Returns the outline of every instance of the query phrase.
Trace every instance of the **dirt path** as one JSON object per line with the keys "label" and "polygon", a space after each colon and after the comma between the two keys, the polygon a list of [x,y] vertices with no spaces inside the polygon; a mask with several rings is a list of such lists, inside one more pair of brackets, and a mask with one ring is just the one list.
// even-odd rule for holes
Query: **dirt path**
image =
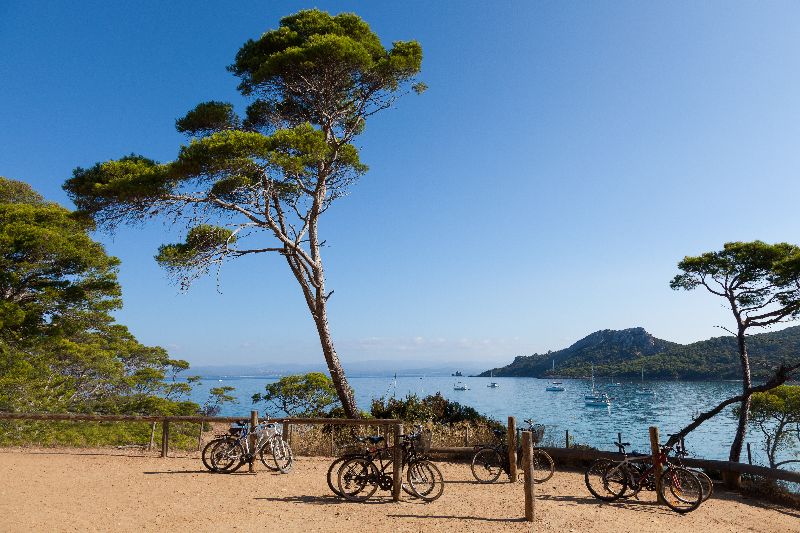
{"label": "dirt path", "polygon": [[396,504],[385,497],[367,504],[342,502],[331,495],[324,480],[329,461],[321,458],[300,458],[290,475],[272,474],[259,467],[256,474],[217,475],[204,472],[198,459],[110,455],[106,450],[96,453],[4,450],[0,452],[0,472],[4,473],[0,489],[0,531],[190,531],[194,533],[228,528],[238,531],[271,531],[396,532],[551,531],[560,533],[625,532],[711,531],[715,533],[749,531],[800,532],[800,511],[787,509],[718,490],[719,494],[688,515],[682,517],[655,503],[651,492],[638,502],[602,504],[590,496],[579,473],[559,472],[548,482],[538,487],[535,523],[522,522],[523,504],[522,484],[477,485],[473,482],[467,465],[439,463],[447,483],[443,497],[429,505],[408,499]]}

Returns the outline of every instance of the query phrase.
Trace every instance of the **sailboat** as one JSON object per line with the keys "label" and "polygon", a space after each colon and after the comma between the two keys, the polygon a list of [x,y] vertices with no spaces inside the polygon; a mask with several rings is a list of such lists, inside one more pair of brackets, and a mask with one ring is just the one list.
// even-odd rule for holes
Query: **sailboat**
{"label": "sailboat", "polygon": [[597,393],[595,389],[594,372],[594,367],[592,361],[592,371],[591,375],[592,385],[592,395],[585,395],[585,405],[589,407],[606,407],[610,406],[610,399],[608,395],[604,393],[602,394]]}
{"label": "sailboat", "polygon": [[[499,387],[498,383],[491,381],[488,385],[487,383],[487,387],[491,388],[495,388]],[[494,372],[490,371],[490,379],[493,378],[493,373]]]}
{"label": "sailboat", "polygon": [[642,385],[636,389],[635,394],[641,396],[655,396],[655,392],[652,389],[644,387],[644,381],[643,366],[641,372],[641,381]]}
{"label": "sailboat", "polygon": [[465,383],[459,381],[454,384],[454,390],[459,391],[464,391],[469,390],[469,389]]}
{"label": "sailboat", "polygon": [[[563,387],[561,382],[557,381],[553,381],[552,384],[546,387],[546,391],[555,392],[560,392],[565,391],[565,388]],[[555,369],[555,360],[553,359],[552,364],[552,368],[554,372]]]}

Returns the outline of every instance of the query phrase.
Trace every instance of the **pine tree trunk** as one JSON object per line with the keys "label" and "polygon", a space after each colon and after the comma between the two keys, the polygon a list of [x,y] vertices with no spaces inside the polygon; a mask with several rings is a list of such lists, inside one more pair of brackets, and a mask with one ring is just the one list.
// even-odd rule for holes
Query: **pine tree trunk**
{"label": "pine tree trunk", "polygon": [[[746,393],[752,386],[751,373],[745,338],[745,330],[740,326],[737,337],[742,373],[742,384],[744,397],[740,405],[740,412],[735,437],[731,446],[728,460],[739,463],[746,433],[751,401],[751,395]],[[729,487],[733,488],[737,488],[741,486],[741,475],[738,473],[731,473],[726,480]]]}
{"label": "pine tree trunk", "polygon": [[325,300],[320,300],[317,304],[317,312],[313,314],[323,352],[330,374],[332,380],[345,413],[348,418],[360,418],[360,414],[354,397],[335,349],[328,325],[327,317],[326,304]]}

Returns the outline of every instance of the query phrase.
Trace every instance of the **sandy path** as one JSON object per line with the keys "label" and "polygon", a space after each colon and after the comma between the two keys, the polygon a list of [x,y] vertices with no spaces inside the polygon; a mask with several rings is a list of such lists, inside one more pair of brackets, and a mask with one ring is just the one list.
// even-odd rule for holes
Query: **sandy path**
{"label": "sandy path", "polygon": [[468,465],[439,462],[447,483],[443,497],[429,505],[406,499],[396,504],[384,497],[373,503],[362,504],[339,501],[329,493],[324,479],[329,460],[318,458],[299,458],[291,475],[272,474],[259,467],[256,474],[213,475],[203,471],[199,459],[150,457],[98,454],[0,450],[0,531],[219,531],[226,528],[242,531],[301,531],[374,532],[381,531],[470,532],[475,531],[642,532],[695,531],[731,532],[750,531],[800,532],[800,511],[786,509],[721,491],[692,514],[681,516],[655,504],[651,492],[641,502],[602,504],[590,496],[579,473],[559,472],[538,490],[534,525],[521,521],[523,505],[522,484],[479,485],[472,483]]}

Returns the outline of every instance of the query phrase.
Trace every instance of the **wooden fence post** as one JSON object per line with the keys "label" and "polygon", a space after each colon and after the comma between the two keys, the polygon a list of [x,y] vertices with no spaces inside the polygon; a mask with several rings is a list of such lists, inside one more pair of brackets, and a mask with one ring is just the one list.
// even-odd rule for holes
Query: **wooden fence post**
{"label": "wooden fence post", "polygon": [[204,422],[205,421],[201,420],[199,425],[200,425],[198,437],[198,443],[197,448],[199,452],[202,448],[202,441],[204,426]]}
{"label": "wooden fence post", "polygon": [[400,446],[401,436],[403,433],[403,424],[396,424],[394,427],[394,435],[393,462],[393,478],[392,499],[396,502],[400,500],[402,485],[402,450]]}
{"label": "wooden fence post", "polygon": [[524,474],[525,510],[525,517],[526,521],[530,522],[534,521],[534,507],[535,503],[534,484],[533,480],[534,470],[532,448],[532,436],[530,431],[522,431],[522,443],[523,461],[522,463]]}
{"label": "wooden fence post", "polygon": [[161,457],[163,458],[167,457],[168,453],[169,433],[169,421],[165,418],[162,422],[162,442]]}
{"label": "wooden fence post", "polygon": [[516,419],[512,416],[508,416],[507,437],[508,449],[509,471],[509,478],[511,482],[516,481],[517,477],[517,460]]}
{"label": "wooden fence post", "polygon": [[565,448],[569,448],[570,447],[569,436],[569,429],[565,430]]}
{"label": "wooden fence post", "polygon": [[291,439],[292,427],[290,423],[288,422],[283,422],[282,436],[285,442],[287,442],[290,446],[291,448]]}
{"label": "wooden fence post", "polygon": [[659,431],[657,427],[651,426],[649,429],[649,433],[653,463],[657,498],[660,503],[663,503],[661,486],[662,488],[662,464],[660,460]]}
{"label": "wooden fence post", "polygon": [[465,426],[464,445],[465,447],[469,447],[469,425]]}
{"label": "wooden fence post", "polygon": [[747,444],[747,450],[748,462],[751,466],[752,464],[752,459],[751,446],[749,442]]}
{"label": "wooden fence post", "polygon": [[249,447],[251,456],[249,460],[248,468],[248,472],[253,473],[254,471],[254,462],[256,453],[257,437],[255,430],[258,423],[258,410],[251,410],[250,421],[250,431],[248,435],[249,441]]}

